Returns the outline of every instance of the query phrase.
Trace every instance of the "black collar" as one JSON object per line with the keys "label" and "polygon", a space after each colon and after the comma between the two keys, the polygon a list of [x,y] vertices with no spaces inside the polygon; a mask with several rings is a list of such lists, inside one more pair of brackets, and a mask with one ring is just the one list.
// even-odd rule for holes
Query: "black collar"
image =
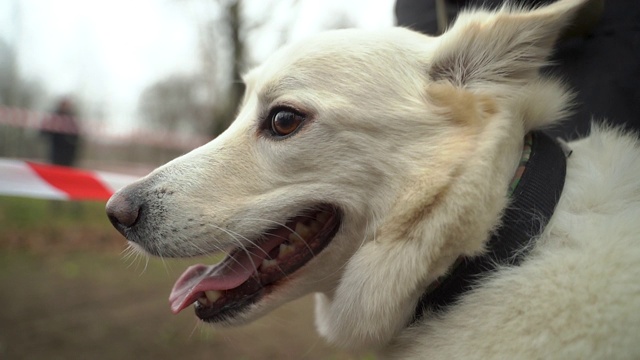
{"label": "black collar", "polygon": [[482,255],[471,258],[461,258],[454,265],[449,273],[428,288],[417,304],[412,323],[416,322],[428,311],[440,312],[446,310],[447,306],[453,304],[480,279],[493,271],[499,266],[518,266],[532,247],[532,243],[545,227],[553,213],[561,194],[564,185],[566,170],[566,153],[561,145],[541,132],[533,132],[527,135],[531,150],[528,161],[524,164],[524,171],[512,191],[511,200],[501,219],[501,225],[493,234],[487,244],[487,251]]}

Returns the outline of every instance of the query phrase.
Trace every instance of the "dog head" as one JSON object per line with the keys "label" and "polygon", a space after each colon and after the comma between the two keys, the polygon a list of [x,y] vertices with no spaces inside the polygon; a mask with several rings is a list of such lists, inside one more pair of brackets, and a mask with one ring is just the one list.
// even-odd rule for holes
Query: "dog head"
{"label": "dog head", "polygon": [[437,39],[398,28],[375,32],[355,30],[332,31],[282,49],[245,77],[247,91],[235,123],[215,140],[163,166],[114,195],[106,206],[110,219],[132,244],[145,252],[162,257],[191,257],[221,252],[228,256],[216,266],[194,265],[176,283],[169,300],[175,313],[194,303],[197,316],[206,321],[225,325],[247,322],[288,301],[311,292],[317,292],[317,324],[321,333],[333,343],[354,348],[383,344],[409,323],[420,293],[459,256],[478,254],[506,203],[506,188],[518,161],[524,133],[562,116],[570,95],[556,82],[540,79],[538,72],[563,26],[569,21],[582,1],[566,0],[529,12],[505,9],[499,12],[475,12],[462,14],[452,29]]}

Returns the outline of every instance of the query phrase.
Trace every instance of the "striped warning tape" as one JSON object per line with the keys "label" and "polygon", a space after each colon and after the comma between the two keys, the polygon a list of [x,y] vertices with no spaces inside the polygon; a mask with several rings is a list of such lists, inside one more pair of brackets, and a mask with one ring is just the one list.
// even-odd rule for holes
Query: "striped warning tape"
{"label": "striped warning tape", "polygon": [[108,200],[113,193],[122,187],[139,179],[134,176],[97,171],[89,171],[72,168],[12,159],[0,159],[0,194],[5,195],[50,199],[69,200]]}

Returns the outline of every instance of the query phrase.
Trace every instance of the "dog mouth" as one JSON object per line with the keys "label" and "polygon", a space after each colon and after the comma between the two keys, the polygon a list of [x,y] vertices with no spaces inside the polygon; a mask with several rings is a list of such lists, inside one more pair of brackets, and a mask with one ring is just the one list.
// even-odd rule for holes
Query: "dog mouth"
{"label": "dog mouth", "polygon": [[291,274],[302,267],[323,250],[331,241],[339,229],[341,221],[341,213],[335,206],[324,204],[312,208],[290,219],[283,225],[268,230],[249,246],[239,247],[231,251],[227,257],[217,264],[209,266],[199,264],[189,267],[176,282],[169,297],[171,309],[176,314],[195,302],[195,313],[202,320],[209,322],[217,322],[233,316],[259,300],[289,278]]}

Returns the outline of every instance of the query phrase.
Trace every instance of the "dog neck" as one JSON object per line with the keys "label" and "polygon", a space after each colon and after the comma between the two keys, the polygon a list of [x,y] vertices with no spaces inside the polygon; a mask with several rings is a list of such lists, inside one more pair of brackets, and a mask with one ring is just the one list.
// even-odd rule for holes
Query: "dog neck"
{"label": "dog neck", "polygon": [[509,187],[510,201],[501,218],[501,225],[495,230],[487,243],[486,250],[482,255],[468,258],[462,257],[457,260],[447,274],[429,285],[417,304],[412,323],[419,321],[426,312],[444,312],[448,306],[453,304],[479,280],[501,266],[518,266],[533,247],[536,236],[542,232],[552,215],[562,192],[566,171],[566,158],[569,154],[562,145],[540,132],[533,132],[526,135],[521,160]]}

